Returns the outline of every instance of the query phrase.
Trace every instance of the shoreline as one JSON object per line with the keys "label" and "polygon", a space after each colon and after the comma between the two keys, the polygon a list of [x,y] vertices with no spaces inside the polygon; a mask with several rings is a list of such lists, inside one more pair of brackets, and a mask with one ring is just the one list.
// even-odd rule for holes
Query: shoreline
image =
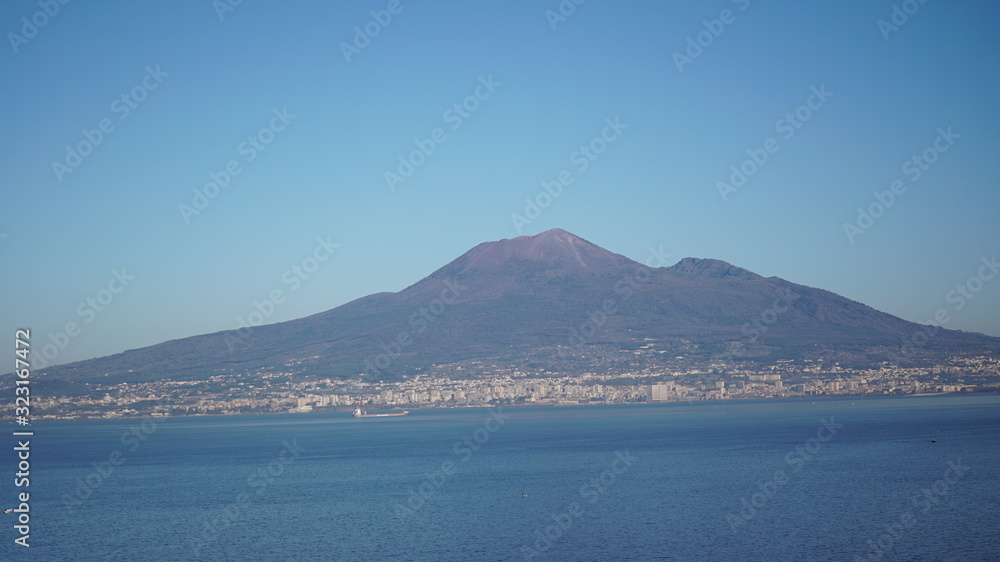
{"label": "shoreline", "polygon": [[[767,397],[748,397],[717,399],[701,399],[611,403],[602,402],[537,404],[533,403],[503,404],[486,403],[482,404],[405,407],[411,414],[428,411],[472,409],[485,409],[499,407],[524,408],[583,408],[601,406],[630,406],[634,407],[688,404],[727,404],[773,402],[808,402],[844,400],[887,399],[904,399],[938,397],[966,397],[1000,395],[1000,389],[987,391],[901,394],[848,394],[805,396]],[[37,416],[31,421],[77,421],[155,419],[247,416],[262,416],[326,414],[344,413],[349,415],[354,410],[354,406],[316,408],[307,412],[279,411],[256,412],[204,413],[173,415],[160,412],[147,412],[129,415],[110,416],[58,417]],[[2,423],[14,424],[14,418],[3,418]]]}

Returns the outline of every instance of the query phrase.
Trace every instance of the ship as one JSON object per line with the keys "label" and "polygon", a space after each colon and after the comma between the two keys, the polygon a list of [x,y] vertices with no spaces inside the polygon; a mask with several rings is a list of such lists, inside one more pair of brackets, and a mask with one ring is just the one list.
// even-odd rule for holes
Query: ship
{"label": "ship", "polygon": [[354,410],[353,417],[357,418],[366,417],[387,417],[404,416],[409,414],[409,410],[405,410],[401,412],[380,413],[374,414],[369,414],[363,411],[359,407]]}

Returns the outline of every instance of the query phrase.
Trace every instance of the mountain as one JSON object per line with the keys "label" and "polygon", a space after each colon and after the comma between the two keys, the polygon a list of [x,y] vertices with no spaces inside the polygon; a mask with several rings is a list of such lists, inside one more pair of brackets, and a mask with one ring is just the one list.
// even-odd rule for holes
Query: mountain
{"label": "mountain", "polygon": [[162,379],[204,379],[214,374],[249,372],[291,373],[297,376],[398,378],[449,365],[510,365],[572,374],[583,369],[678,365],[727,365],[735,361],[765,363],[788,358],[824,360],[867,366],[894,358],[905,363],[939,361],[953,353],[1000,353],[1000,338],[941,329],[903,355],[900,344],[926,328],[824,290],[802,286],[774,277],[767,278],[718,260],[687,258],[670,267],[650,267],[609,251],[558,228],[535,235],[482,243],[401,292],[372,294],[333,309],[293,321],[184,338],[100,358],[47,368],[45,376],[73,381],[136,382]]}

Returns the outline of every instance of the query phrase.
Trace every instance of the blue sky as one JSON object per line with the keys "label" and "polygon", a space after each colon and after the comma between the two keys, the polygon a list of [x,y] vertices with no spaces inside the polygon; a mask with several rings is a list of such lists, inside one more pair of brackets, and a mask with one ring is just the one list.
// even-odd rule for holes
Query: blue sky
{"label": "blue sky", "polygon": [[[968,2],[675,2],[563,2],[564,19],[554,19],[561,2],[381,1],[280,3],[248,0],[228,11],[208,1],[68,3],[50,17],[36,0],[0,3],[4,125],[0,148],[3,183],[0,247],[3,332],[30,327],[36,347],[59,339],[65,344],[49,361],[58,365],[192,335],[232,329],[277,288],[284,295],[267,322],[299,318],[377,291],[400,291],[478,243],[559,227],[642,262],[654,246],[674,255],[717,258],[768,276],[827,289],[912,321],[928,321],[939,307],[951,312],[948,327],[1000,336],[1000,277],[976,283],[962,310],[947,296],[1000,250],[1000,191],[994,162],[999,146],[997,5]],[[565,169],[573,180],[528,225],[511,220]],[[858,209],[881,205],[873,192],[890,191],[895,179],[900,192],[879,217],[859,228]],[[428,147],[401,183],[385,179],[420,145]],[[232,165],[227,187],[200,201],[194,193]],[[734,165],[754,172],[734,191],[725,190]],[[604,150],[582,166],[581,144]],[[799,122],[792,135],[780,122],[789,113]],[[912,157],[934,158],[916,175]],[[63,336],[67,322],[77,323],[76,335]],[[88,154],[67,156],[67,145]],[[845,222],[862,232],[847,236]]]}

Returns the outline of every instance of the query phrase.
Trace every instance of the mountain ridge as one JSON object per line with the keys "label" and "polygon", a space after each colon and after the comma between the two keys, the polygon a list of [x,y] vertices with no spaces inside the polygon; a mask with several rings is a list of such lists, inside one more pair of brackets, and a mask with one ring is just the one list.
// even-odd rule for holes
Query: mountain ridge
{"label": "mountain ridge", "polygon": [[[296,376],[350,377],[355,376],[406,377],[445,365],[471,361],[516,365],[543,365],[570,373],[618,357],[641,341],[649,341],[665,357],[683,356],[707,365],[719,357],[751,361],[798,357],[877,363],[898,354],[902,340],[922,327],[827,291],[760,275],[717,259],[683,258],[671,267],[650,267],[610,251],[558,228],[534,235],[481,243],[401,291],[376,293],[306,317],[273,324],[193,336],[107,356],[43,369],[47,376],[69,380],[145,380],[199,378],[234,372],[286,372]],[[1000,338],[942,330],[907,360],[932,359],[951,352],[981,349],[1000,353]],[[731,351],[735,345],[744,351],[736,358]]]}

